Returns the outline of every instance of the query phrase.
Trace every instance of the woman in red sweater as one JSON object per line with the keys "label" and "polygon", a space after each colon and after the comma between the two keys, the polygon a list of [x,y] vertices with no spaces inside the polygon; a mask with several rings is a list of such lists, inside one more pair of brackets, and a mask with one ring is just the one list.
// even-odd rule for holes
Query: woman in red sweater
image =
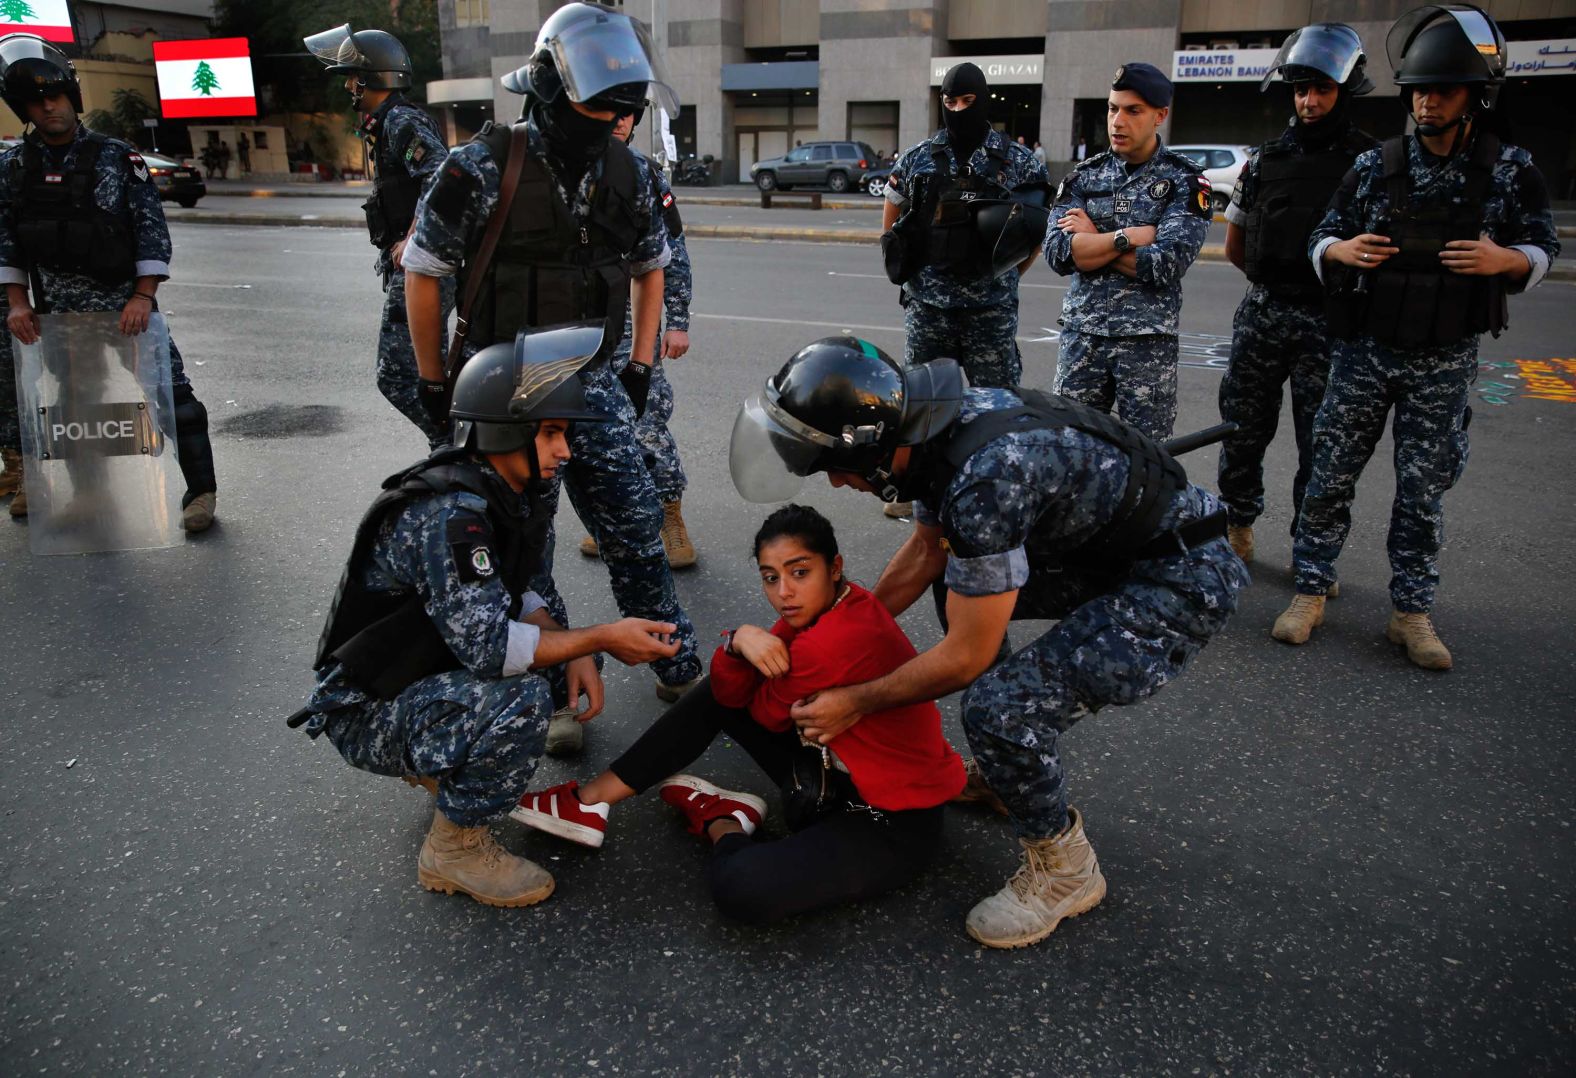
{"label": "woman in red sweater", "polygon": [[[713,657],[710,676],[673,706],[610,768],[583,787],[573,782],[525,796],[511,815],[525,824],[588,846],[601,846],[611,806],[652,787],[713,845],[710,874],[714,898],[725,914],[744,921],[762,923],[883,893],[911,881],[927,866],[940,841],[944,803],[960,792],[965,782],[963,761],[942,736],[939,711],[931,702],[863,716],[847,729],[818,743],[802,737],[789,714],[793,704],[825,689],[882,677],[915,656],[915,649],[884,606],[863,588],[846,581],[832,526],[814,509],[789,504],[773,513],[759,529],[754,548],[765,596],[780,617],[769,631],[747,624],[732,631]],[[676,773],[697,759],[720,733],[733,738],[783,790],[790,836],[761,844],[749,838],[766,814],[765,802],[752,794],[723,790],[698,777]]]}

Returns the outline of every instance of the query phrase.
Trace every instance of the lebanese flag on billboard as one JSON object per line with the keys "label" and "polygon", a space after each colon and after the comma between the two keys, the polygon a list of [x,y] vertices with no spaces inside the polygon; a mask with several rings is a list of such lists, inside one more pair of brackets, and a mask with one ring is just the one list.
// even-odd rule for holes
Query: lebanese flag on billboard
{"label": "lebanese flag on billboard", "polygon": [[257,116],[257,108],[248,39],[242,37],[232,38],[153,42],[153,50],[163,118],[168,119]]}
{"label": "lebanese flag on billboard", "polygon": [[0,37],[16,33],[31,33],[53,42],[71,44],[75,41],[67,0],[0,0]]}

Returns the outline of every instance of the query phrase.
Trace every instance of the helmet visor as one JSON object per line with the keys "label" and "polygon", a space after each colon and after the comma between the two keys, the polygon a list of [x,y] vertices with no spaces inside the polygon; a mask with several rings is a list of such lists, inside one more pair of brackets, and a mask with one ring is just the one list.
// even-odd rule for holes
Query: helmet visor
{"label": "helmet visor", "polygon": [[1281,47],[1260,86],[1265,89],[1274,80],[1288,81],[1281,69],[1288,67],[1313,69],[1340,86],[1349,80],[1363,54],[1363,44],[1355,30],[1345,25],[1317,24],[1296,30]]}
{"label": "helmet visor", "polygon": [[350,24],[346,23],[339,27],[306,37],[302,41],[309,52],[327,65],[330,70],[364,70],[371,66],[369,60],[356,46]]}
{"label": "helmet visor", "polygon": [[594,20],[570,26],[547,43],[553,52],[554,62],[570,100],[584,104],[613,87],[641,83],[647,84],[647,99],[654,105],[675,114],[680,110],[677,95],[671,88],[665,68],[652,43],[647,26],[625,15],[611,13]]}
{"label": "helmet visor", "polygon": [[[563,418],[575,419],[602,418],[588,409],[578,391],[578,373],[601,351],[606,325],[599,319],[532,330],[522,330],[515,340],[516,384],[509,406],[510,414],[522,419]],[[581,402],[565,414],[564,405],[573,396]],[[559,391],[572,380],[577,382],[569,396]]]}
{"label": "helmet visor", "polygon": [[740,497],[755,503],[773,503],[785,501],[797,494],[803,484],[803,477],[814,472],[824,448],[796,429],[799,425],[787,417],[793,428],[782,421],[785,414],[768,402],[762,394],[755,394],[744,402],[735,421],[729,451],[730,474]]}

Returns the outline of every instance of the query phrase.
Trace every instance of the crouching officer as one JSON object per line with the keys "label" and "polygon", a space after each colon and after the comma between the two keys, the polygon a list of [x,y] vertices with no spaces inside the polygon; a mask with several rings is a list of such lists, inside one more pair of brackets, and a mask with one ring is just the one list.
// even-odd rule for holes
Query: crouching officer
{"label": "crouching officer", "polygon": [[[308,51],[322,61],[330,73],[343,74],[353,107],[361,117],[357,131],[368,146],[374,184],[372,197],[364,205],[370,240],[378,252],[374,270],[381,276],[386,296],[379,333],[376,378],[378,389],[393,406],[420,429],[434,449],[447,439],[447,418],[442,411],[442,401],[424,403],[418,389],[418,374],[407,321],[402,254],[419,198],[442,164],[448,150],[431,115],[403,95],[412,85],[412,65],[406,49],[396,37],[382,30],[353,31],[348,24],[302,39]],[[442,319],[445,323],[454,298],[451,278],[441,287]]]}
{"label": "crouching officer", "polygon": [[550,896],[555,882],[545,870],[500,848],[487,825],[524,795],[543,747],[554,698],[547,681],[534,671],[564,663],[571,703],[588,696],[583,722],[600,712],[604,692],[593,656],[603,650],[630,664],[673,655],[672,624],[634,619],[567,631],[547,613],[548,597],[529,589],[542,568],[549,521],[541,487],[570,459],[567,431],[576,423],[603,421],[585,400],[577,374],[598,350],[602,327],[582,324],[493,345],[474,356],[456,381],[452,407],[454,444],[389,480],[361,523],[318,648],[319,681],[306,707],[289,721],[315,737],[325,733],[351,766],[424,785],[437,794],[437,810],[417,862],[418,881],[429,890],[463,893],[495,906],[529,906]]}
{"label": "crouching officer", "polygon": [[1125,419],[1151,437],[1163,440],[1172,433],[1177,407],[1178,328],[1183,276],[1200,252],[1213,213],[1211,188],[1195,163],[1165,147],[1158,133],[1169,112],[1173,88],[1169,78],[1149,64],[1134,62],[1118,68],[1108,98],[1108,132],[1112,148],[1085,161],[1062,181],[1052,213],[1055,223],[1045,237],[1046,260],[1057,273],[1075,278],[1064,300],[1056,386],[1059,393]]}
{"label": "crouching officer", "polygon": [[1377,140],[1357,129],[1349,116],[1353,99],[1371,91],[1362,41],[1354,29],[1339,23],[1320,23],[1292,32],[1267,71],[1261,89],[1289,84],[1294,114],[1285,133],[1254,150],[1240,176],[1227,211],[1226,253],[1252,284],[1235,313],[1230,361],[1219,390],[1220,417],[1238,426],[1222,443],[1218,474],[1218,489],[1229,514],[1228,540],[1245,562],[1254,555],[1253,523],[1264,509],[1263,460],[1280,418],[1283,386],[1289,381],[1298,465],[1292,489],[1292,535],[1311,467],[1313,420],[1323,399],[1330,361],[1323,309],[1323,287],[1306,256],[1308,235],[1323,217],[1333,193],[1357,156],[1377,145]]}
{"label": "crouching officer", "polygon": [[[962,722],[978,766],[965,797],[983,801],[992,788],[1009,810],[1024,851],[1024,865],[1001,891],[977,904],[967,916],[968,932],[989,947],[1017,947],[1040,941],[1063,919],[1091,909],[1104,897],[1105,883],[1078,810],[1069,807],[1057,744],[1062,733],[1092,711],[1144,699],[1175,678],[1227,621],[1248,574],[1225,540],[1225,514],[1212,495],[1192,485],[1167,451],[1134,427],[1076,402],[1031,390],[963,389],[958,364],[948,359],[903,369],[867,342],[847,337],[822,339],[801,350],[739,412],[729,454],[737,490],[752,502],[791,498],[804,475],[823,470],[832,482],[890,499],[915,498],[916,530],[885,568],[874,593],[897,616],[938,579],[945,580],[947,626],[943,641],[883,679],[822,692],[792,708],[801,734],[823,744],[870,713],[963,691]],[[1060,619],[1055,628],[997,665],[997,654],[1013,618]]]}
{"label": "crouching officer", "polygon": [[[6,328],[16,340],[26,345],[37,341],[41,327],[35,313],[120,312],[120,331],[129,336],[143,333],[156,306],[156,289],[169,275],[172,246],[160,199],[143,158],[129,144],[86,129],[78,120],[83,101],[75,68],[58,48],[39,37],[19,33],[0,40],[0,78],[4,99],[25,125],[34,127],[20,144],[0,154],[0,283],[5,286],[9,307]],[[183,500],[182,526],[187,532],[201,532],[213,525],[217,490],[205,408],[196,397],[173,339],[169,346],[179,462],[187,488]],[[17,494],[25,509],[25,491]]]}
{"label": "crouching officer", "polygon": [[1293,546],[1297,595],[1272,628],[1276,639],[1300,645],[1322,621],[1336,563],[1347,536],[1357,480],[1381,437],[1392,408],[1396,487],[1387,545],[1392,570],[1387,634],[1419,667],[1448,670],[1453,659],[1431,624],[1443,531],[1442,497],[1459,479],[1467,462],[1470,386],[1476,375],[1479,338],[1484,331],[1498,335],[1508,324],[1507,295],[1538,284],[1559,250],[1545,183],[1526,150],[1503,143],[1488,127],[1507,63],[1504,38],[1491,18],[1469,5],[1433,5],[1414,10],[1397,21],[1387,36],[1387,52],[1416,130],[1358,158],[1310,239],[1310,256],[1330,290],[1330,327],[1335,336],[1327,394],[1315,424],[1313,468]]}

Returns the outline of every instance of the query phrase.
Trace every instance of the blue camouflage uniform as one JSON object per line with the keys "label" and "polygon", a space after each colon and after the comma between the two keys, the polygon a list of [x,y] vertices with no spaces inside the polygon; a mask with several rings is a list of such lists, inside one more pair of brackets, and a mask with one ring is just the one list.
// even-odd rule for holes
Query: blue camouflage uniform
{"label": "blue camouflage uniform", "polygon": [[[135,250],[134,275],[111,284],[83,274],[38,267],[43,296],[32,295],[33,306],[41,313],[121,312],[132,296],[137,278],[146,276],[168,279],[173,247],[160,198],[144,160],[129,143],[107,138],[95,164],[94,200],[100,209],[130,224]],[[18,246],[16,216],[24,182],[24,147],[20,144],[0,153],[0,285],[31,286],[28,264]],[[41,151],[46,168],[69,175],[89,134],[79,122],[73,142],[62,148],[49,147],[34,132],[27,139]],[[215,489],[205,433],[200,436],[209,457],[208,464],[193,471],[193,453],[180,453],[188,487],[184,503]],[[182,404],[196,401],[179,349],[172,338],[168,344],[178,423]],[[0,433],[11,432],[18,437],[14,376],[0,395]],[[0,323],[7,349],[11,343],[9,334]],[[189,448],[192,436],[188,432],[181,449]]]}
{"label": "blue camouflage uniform", "polygon": [[[307,732],[315,737],[324,732],[350,765],[378,774],[436,779],[439,810],[457,826],[476,826],[509,809],[526,790],[545,746],[546,728],[555,704],[548,678],[530,671],[540,628],[510,618],[511,597],[491,561],[474,557],[477,546],[491,536],[485,499],[464,491],[417,498],[384,520],[364,564],[350,567],[370,591],[416,591],[442,638],[464,667],[416,680],[391,700],[379,700],[354,687],[338,662],[325,669],[308,702]],[[561,603],[556,595],[525,594],[518,618]],[[462,533],[483,538],[467,543],[454,542]]]}
{"label": "blue camouflage uniform", "polygon": [[[1061,732],[1102,707],[1137,702],[1176,678],[1204,645],[1223,629],[1249,574],[1222,537],[1171,555],[1111,568],[1063,565],[1066,556],[1107,524],[1123,499],[1129,470],[1126,451],[1073,429],[1038,429],[1004,434],[976,450],[960,467],[936,506],[915,502],[918,523],[940,527],[949,549],[945,578],[947,590],[964,597],[1018,592],[1013,619],[1060,619],[1055,627],[978,678],[963,694],[961,721],[984,777],[1009,807],[1018,834],[1031,838],[1053,837],[1065,827],[1067,796],[1058,745]],[[1179,491],[1158,524],[1158,534],[1220,510],[1214,496],[1190,484]],[[957,422],[966,424],[983,414],[1020,405],[1018,396],[1008,391],[969,389]]]}
{"label": "blue camouflage uniform", "polygon": [[[669,427],[675,404],[671,382],[667,379],[660,355],[660,334],[654,344],[653,364],[645,412],[636,422],[635,433],[660,501],[666,503],[680,499],[687,486],[675,439]],[[688,332],[693,291],[692,267],[684,235],[670,233],[668,239],[671,260],[664,270],[664,329]],[[660,204],[667,205],[674,197],[666,177],[661,168],[631,147],[637,161],[650,172]],[[626,309],[624,335],[612,360],[615,372],[622,371],[629,362],[633,336],[632,310]]]}
{"label": "blue camouflage uniform", "polygon": [[[374,270],[382,277],[386,296],[379,330],[376,383],[383,396],[420,429],[434,448],[448,440],[448,431],[434,424],[418,400],[418,370],[407,323],[404,274],[392,265],[391,247],[378,251]],[[448,151],[440,132],[428,112],[394,92],[364,121],[361,130],[376,169],[387,168],[401,176],[419,180],[425,189],[441,166]],[[442,316],[445,326],[454,302],[454,280],[448,277],[441,282]]]}
{"label": "blue camouflage uniform", "polygon": [[10,334],[4,328],[9,311],[2,289],[0,289],[0,448],[20,452],[20,429],[18,405],[15,390],[15,361]]}
{"label": "blue camouflage uniform", "polygon": [[[597,541],[619,609],[626,616],[675,623],[681,647],[675,656],[654,661],[651,666],[664,683],[677,685],[701,676],[695,628],[679,602],[661,538],[663,509],[634,434],[635,417],[632,402],[607,363],[594,363],[581,373],[585,396],[589,407],[610,418],[608,422],[575,424],[570,437],[572,460],[559,472],[575,510]],[[471,141],[450,151],[443,169],[463,179],[465,196],[435,209],[430,203],[441,182],[430,186],[417,209],[416,229],[404,255],[406,270],[436,277],[453,277],[469,251],[475,251],[500,194],[500,166],[482,141]],[[638,170],[637,208],[648,220],[646,231],[628,257],[635,276],[666,267],[671,259],[665,230],[648,170]],[[595,163],[572,194],[567,191],[533,121],[528,124],[528,152],[546,162],[559,192],[578,220],[588,219],[594,186],[601,177],[601,162]],[[556,620],[569,625],[564,609],[551,607]],[[556,509],[559,480],[554,480],[550,498]],[[479,345],[468,339],[464,354],[474,354]],[[546,572],[551,572],[552,535]]]}
{"label": "blue camouflage uniform", "polygon": [[[1061,182],[1045,243],[1046,260],[1059,275],[1075,277],[1063,303],[1056,392],[1116,415],[1158,440],[1171,436],[1177,411],[1178,328],[1183,276],[1198,255],[1212,217],[1209,186],[1195,163],[1161,144],[1146,162],[1132,167],[1109,149],[1083,162]],[[1073,208],[1084,210],[1102,234],[1133,226],[1156,226],[1155,243],[1135,248],[1137,277],[1128,278],[1111,266],[1089,273],[1077,271],[1072,252],[1072,235],[1057,228],[1055,222]]]}
{"label": "blue camouflage uniform", "polygon": [[[961,277],[944,268],[927,266],[902,286],[906,336],[905,364],[912,365],[943,357],[958,359],[973,386],[1012,387],[1021,381],[1022,364],[1016,340],[1019,314],[1019,273],[1015,267],[999,277]],[[967,162],[972,172],[1010,190],[1026,183],[1048,181],[1046,169],[1028,150],[994,129]],[[908,206],[915,176],[936,172],[932,149],[939,150],[952,176],[959,176],[958,164],[945,129],[912,147],[899,156],[885,190],[887,200],[900,208]]]}
{"label": "blue camouflage uniform", "polygon": [[[1475,333],[1442,348],[1394,348],[1368,336],[1333,340],[1329,387],[1315,423],[1313,465],[1294,544],[1295,589],[1302,594],[1323,595],[1335,578],[1334,566],[1346,539],[1357,481],[1382,435],[1386,418],[1392,409],[1396,487],[1387,544],[1392,573],[1389,592],[1395,609],[1404,613],[1431,612],[1438,582],[1438,554],[1443,541],[1442,495],[1458,481],[1468,460],[1469,389],[1477,374],[1479,337]],[[1526,150],[1503,144],[1484,199],[1483,229],[1495,243],[1522,251],[1531,266],[1530,276],[1509,288],[1513,293],[1537,285],[1560,250],[1543,179]],[[1358,158],[1310,239],[1309,254],[1322,277],[1328,272],[1322,257],[1330,243],[1378,230],[1389,211],[1381,155],[1377,149]],[[1467,183],[1465,151],[1446,161],[1428,153],[1414,135],[1406,139],[1408,200],[1413,207],[1457,202]]]}

